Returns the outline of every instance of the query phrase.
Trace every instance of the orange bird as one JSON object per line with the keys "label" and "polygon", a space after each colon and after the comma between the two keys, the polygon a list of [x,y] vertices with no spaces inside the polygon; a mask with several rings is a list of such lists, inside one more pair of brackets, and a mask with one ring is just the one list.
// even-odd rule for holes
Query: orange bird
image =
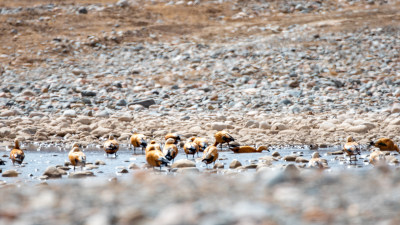
{"label": "orange bird", "polygon": [[181,140],[180,135],[179,135],[175,133],[169,133],[165,136],[165,140],[168,140],[170,138],[174,139],[174,144],[177,144],[179,140],[180,141]]}
{"label": "orange bird", "polygon": [[20,145],[18,140],[16,138],[14,142],[15,143],[14,147],[15,148],[11,150],[10,154],[10,158],[14,166],[15,162],[16,162],[21,165],[25,157],[24,151],[20,149]]}
{"label": "orange bird", "polygon": [[222,149],[222,145],[223,143],[227,143],[229,148],[229,142],[234,141],[234,139],[228,132],[224,131],[220,131],[216,133],[215,132],[214,138],[215,136],[215,141],[214,145],[216,148],[219,143],[220,145],[221,151]]}
{"label": "orange bird", "polygon": [[173,138],[168,138],[166,142],[163,149],[163,153],[166,159],[170,161],[174,161],[174,159],[177,155],[178,153],[178,149]]}
{"label": "orange bird", "polygon": [[379,162],[384,162],[386,160],[385,155],[382,151],[376,150],[377,151],[373,151],[370,155],[369,159],[369,163],[375,165]]}
{"label": "orange bird", "polygon": [[117,141],[114,138],[112,134],[110,134],[109,137],[110,138],[106,141],[105,142],[103,146],[108,158],[109,153],[110,154],[114,154],[116,158],[117,156],[117,154],[116,154],[119,149],[119,145]]}
{"label": "orange bird", "polygon": [[149,151],[157,150],[161,151],[161,148],[159,144],[157,144],[155,140],[152,140],[149,145],[148,144],[145,150],[146,155]]}
{"label": "orange bird", "polygon": [[147,161],[149,165],[153,166],[153,168],[156,167],[160,167],[160,170],[162,165],[163,165],[167,166],[169,162],[164,156],[164,154],[159,150],[152,150],[147,152],[146,153],[146,161]]}
{"label": "orange bird", "polygon": [[203,153],[202,162],[206,163],[206,165],[213,163],[218,159],[218,152],[217,147],[213,146],[208,146]]}
{"label": "orange bird", "polygon": [[187,157],[188,159],[188,155],[191,154],[193,155],[193,159],[196,152],[198,155],[199,147],[193,140],[195,140],[195,138],[193,137],[187,141],[184,146],[185,147],[183,147]]}
{"label": "orange bird", "polygon": [[195,140],[192,141],[197,144],[199,148],[199,151],[203,152],[209,145],[208,140],[205,138],[195,137],[197,138],[191,137]]}
{"label": "orange bird", "polygon": [[72,150],[69,152],[68,156],[71,163],[74,167],[74,172],[75,170],[75,166],[81,166],[81,171],[84,166],[85,166],[86,162],[86,157],[84,153],[80,150],[77,143],[76,142],[73,146]]}
{"label": "orange bird", "polygon": [[134,132],[130,138],[130,141],[133,147],[134,152],[134,154],[137,147],[141,147],[142,149],[142,154],[143,152],[147,146],[147,144],[146,140],[145,135]]}
{"label": "orange bird", "polygon": [[[346,152],[350,159],[350,164],[353,161],[357,161],[357,157],[356,156],[357,154],[360,155],[360,147],[358,143],[354,141],[353,137],[349,136],[351,137],[348,137],[347,142],[344,146],[343,150]],[[355,159],[353,160],[352,161],[352,157],[353,155]]]}
{"label": "orange bird", "polygon": [[267,150],[269,153],[268,146],[260,146],[256,149],[255,147],[247,146],[241,146],[237,143],[232,143],[229,148],[231,150],[235,153],[260,153],[264,150]]}
{"label": "orange bird", "polygon": [[398,146],[395,144],[394,143],[391,139],[387,138],[381,138],[376,142],[370,142],[370,145],[374,146],[380,149],[380,151],[396,151],[400,153],[399,150]]}

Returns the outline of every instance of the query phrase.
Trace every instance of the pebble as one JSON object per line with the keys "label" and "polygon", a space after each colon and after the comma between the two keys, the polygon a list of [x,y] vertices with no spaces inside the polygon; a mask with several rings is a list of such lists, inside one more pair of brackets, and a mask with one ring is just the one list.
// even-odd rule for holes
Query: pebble
{"label": "pebble", "polygon": [[171,168],[179,168],[192,167],[196,167],[196,163],[192,161],[186,159],[176,160],[172,165]]}
{"label": "pebble", "polygon": [[243,165],[236,159],[235,159],[233,160],[232,160],[229,166],[230,169],[235,169]]}
{"label": "pebble", "polygon": [[5,171],[2,173],[2,177],[16,177],[18,176],[18,172],[15,170],[8,170],[6,171]]}

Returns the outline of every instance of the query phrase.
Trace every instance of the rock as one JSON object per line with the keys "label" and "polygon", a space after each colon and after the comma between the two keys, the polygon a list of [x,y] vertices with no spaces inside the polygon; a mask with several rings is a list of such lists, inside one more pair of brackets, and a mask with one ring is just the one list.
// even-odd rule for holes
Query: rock
{"label": "rock", "polygon": [[0,117],[8,117],[16,115],[16,112],[13,110],[6,110],[0,113]]}
{"label": "rock", "polygon": [[295,160],[296,163],[307,163],[310,161],[308,159],[301,157],[297,157]]}
{"label": "rock", "polygon": [[399,161],[395,156],[389,155],[387,156],[385,156],[386,162],[396,164],[400,163],[399,162]]}
{"label": "rock", "polygon": [[217,122],[211,124],[211,128],[212,130],[221,131],[227,128],[227,125],[223,123]]}
{"label": "rock", "polygon": [[140,169],[140,167],[136,164],[135,163],[131,163],[128,168],[133,170]]}
{"label": "rock", "polygon": [[97,137],[100,137],[110,134],[112,130],[107,128],[101,127],[99,127],[97,128],[91,132],[91,134]]}
{"label": "rock", "polygon": [[258,164],[251,164],[244,166],[244,169],[256,169],[258,166]]}
{"label": "rock", "polygon": [[187,174],[199,173],[199,169],[195,167],[189,167],[185,168],[179,168],[175,171],[178,173]]}
{"label": "rock", "polygon": [[1,128],[0,129],[0,137],[5,138],[3,137],[8,137],[11,133],[11,128],[7,127],[3,127]]}
{"label": "rock", "polygon": [[88,164],[84,167],[88,170],[98,169],[99,167],[96,165],[90,164]]}
{"label": "rock", "polygon": [[279,157],[280,155],[280,153],[276,151],[272,153],[271,156],[275,157]]}
{"label": "rock", "polygon": [[330,122],[324,121],[326,122],[322,122],[319,127],[319,129],[320,129],[331,132],[334,131],[335,131],[336,127],[336,125]]}
{"label": "rock", "polygon": [[400,118],[397,118],[392,120],[388,123],[391,125],[400,125]]}
{"label": "rock", "polygon": [[192,167],[196,167],[196,163],[192,161],[186,159],[182,159],[177,161],[172,164],[171,168],[179,168]]}
{"label": "rock", "polygon": [[105,110],[101,111],[96,114],[96,117],[104,118],[108,118],[109,116],[109,112]]}
{"label": "rock", "polygon": [[89,117],[83,116],[82,117],[78,117],[76,120],[77,123],[80,123],[86,125],[90,125],[92,121]]}
{"label": "rock", "polygon": [[225,164],[219,162],[215,163],[215,165],[213,167],[213,169],[224,169],[224,165]]}
{"label": "rock", "polygon": [[136,105],[141,105],[146,108],[148,108],[152,105],[154,105],[157,103],[153,100],[155,99],[147,99],[149,100],[136,101],[129,104],[129,105],[133,105],[138,104]]}
{"label": "rock", "polygon": [[272,131],[277,131],[286,130],[287,128],[287,126],[281,123],[276,123],[272,125],[271,128]]}
{"label": "rock", "polygon": [[117,101],[116,104],[118,106],[126,106],[127,104],[126,100],[122,99],[121,99]]}
{"label": "rock", "polygon": [[27,96],[31,97],[37,95],[31,90],[25,90],[20,94],[23,96]]}
{"label": "rock", "polygon": [[129,173],[129,172],[126,168],[122,168],[118,170],[118,173]]}
{"label": "rock", "polygon": [[106,165],[106,163],[105,162],[100,160],[96,160],[95,163],[95,165]]}
{"label": "rock", "polygon": [[82,178],[95,176],[93,172],[89,171],[80,171],[76,172],[73,172],[68,175],[68,178]]}
{"label": "rock", "polygon": [[62,176],[61,169],[59,169],[53,166],[51,166],[47,168],[43,174],[44,175],[48,176],[50,178],[61,178]]}
{"label": "rock", "polygon": [[264,121],[260,123],[259,126],[260,129],[270,129],[271,127],[271,125],[267,122]]}
{"label": "rock", "polygon": [[391,112],[392,113],[400,113],[400,103],[395,103],[392,105]]}
{"label": "rock", "polygon": [[338,150],[340,151],[331,152],[326,153],[329,155],[342,155],[343,154],[343,150]]}
{"label": "rock", "polygon": [[1,159],[0,160],[0,165],[5,165],[5,161]]}
{"label": "rock", "polygon": [[2,173],[2,177],[16,177],[18,176],[18,172],[15,170],[8,170],[6,171],[5,171]]}
{"label": "rock", "polygon": [[294,155],[289,155],[282,158],[284,159],[282,160],[287,161],[295,161],[298,156]]}
{"label": "rock", "polygon": [[98,94],[96,92],[92,91],[81,91],[81,96],[84,97],[94,97]]}
{"label": "rock", "polygon": [[229,166],[230,169],[235,169],[243,165],[236,159],[232,160],[232,161]]}
{"label": "rock", "polygon": [[78,9],[78,13],[81,14],[87,14],[88,12],[87,8],[85,7],[81,7]]}
{"label": "rock", "polygon": [[364,133],[368,132],[369,129],[368,126],[364,125],[356,125],[358,126],[353,126],[346,129],[347,132]]}
{"label": "rock", "polygon": [[76,111],[74,110],[67,110],[65,111],[64,111],[63,115],[66,117],[76,117]]}

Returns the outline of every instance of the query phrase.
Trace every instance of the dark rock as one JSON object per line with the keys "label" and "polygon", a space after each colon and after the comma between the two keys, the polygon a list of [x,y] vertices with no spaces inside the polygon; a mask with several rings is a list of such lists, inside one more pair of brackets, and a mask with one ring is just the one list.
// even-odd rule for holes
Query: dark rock
{"label": "dark rock", "polygon": [[81,94],[83,98],[84,96],[87,97],[93,97],[97,95],[97,93],[93,91],[82,91]]}
{"label": "dark rock", "polygon": [[142,105],[144,107],[149,108],[149,106],[154,105],[157,103],[153,100],[155,99],[147,99],[149,100],[136,101],[128,104],[131,105],[136,105],[134,104]]}

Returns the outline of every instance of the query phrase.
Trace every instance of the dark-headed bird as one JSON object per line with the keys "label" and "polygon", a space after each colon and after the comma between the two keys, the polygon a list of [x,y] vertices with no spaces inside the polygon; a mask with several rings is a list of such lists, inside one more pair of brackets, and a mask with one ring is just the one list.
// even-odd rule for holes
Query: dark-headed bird
{"label": "dark-headed bird", "polygon": [[160,167],[160,170],[162,165],[163,165],[167,166],[169,162],[164,156],[164,154],[159,150],[152,150],[147,152],[146,153],[146,161],[147,161],[149,165],[153,166],[153,168],[156,167]]}
{"label": "dark-headed bird", "polygon": [[170,161],[174,161],[174,159],[177,155],[178,153],[178,149],[173,138],[168,138],[166,142],[163,149],[163,153],[166,159]]}
{"label": "dark-headed bird", "polygon": [[142,149],[142,154],[147,146],[147,142],[145,136],[145,135],[134,132],[130,138],[130,141],[133,147],[134,152],[134,154],[137,147],[141,147]]}
{"label": "dark-headed bird", "polygon": [[197,137],[193,138],[195,137],[192,137],[194,143],[198,145],[199,149],[199,151],[203,152],[209,145],[208,140],[205,138]]}
{"label": "dark-headed bird", "polygon": [[[350,159],[350,164],[353,161],[358,161],[357,160],[357,155],[359,155],[361,154],[360,149],[360,147],[358,143],[354,141],[353,136],[352,138],[351,136],[347,138],[347,143],[345,143],[343,150],[349,157]],[[352,161],[352,157],[354,157],[354,158]]]}
{"label": "dark-headed bird", "polygon": [[157,150],[161,151],[161,147],[158,143],[157,144],[155,140],[152,140],[149,145],[148,144],[145,150],[146,155],[149,151],[151,151]]}
{"label": "dark-headed bird", "polygon": [[227,143],[229,148],[229,143],[236,140],[227,132],[225,131],[218,131],[218,132],[214,134],[215,140],[214,146],[217,147],[218,144],[220,144],[221,151],[222,149],[222,145],[223,143]]}
{"label": "dark-headed bird", "polygon": [[231,150],[235,153],[260,153],[265,150],[267,150],[269,152],[268,146],[261,145],[256,149],[255,147],[247,146],[241,146],[237,143],[232,143],[231,145],[230,143],[229,149]]}
{"label": "dark-headed bird", "polygon": [[193,155],[193,159],[196,152],[198,155],[199,147],[194,141],[193,142],[194,138],[190,138],[192,139],[188,139],[183,148],[186,154],[187,159],[188,157],[188,155],[191,154]]}
{"label": "dark-headed bird", "polygon": [[20,149],[20,145],[18,140],[16,138],[14,142],[14,147],[11,151],[10,154],[10,158],[14,166],[15,162],[16,162],[21,165],[25,157],[24,151]]}
{"label": "dark-headed bird", "polygon": [[391,139],[387,138],[380,138],[378,141],[374,142],[370,142],[370,145],[374,146],[380,149],[380,151],[396,151],[400,153],[399,151],[399,147],[395,144],[394,143]]}
{"label": "dark-headed bird", "polygon": [[116,158],[117,156],[117,154],[116,154],[119,149],[119,144],[114,138],[112,134],[110,134],[109,137],[110,138],[106,141],[105,142],[103,146],[108,158],[109,153],[110,154],[114,154]]}
{"label": "dark-headed bird", "polygon": [[180,135],[179,135],[175,133],[169,133],[165,136],[165,140],[168,140],[170,138],[174,139],[174,144],[177,144],[181,139]]}
{"label": "dark-headed bird", "polygon": [[75,143],[73,146],[72,150],[69,152],[68,157],[71,163],[74,167],[74,172],[76,166],[81,166],[81,170],[82,170],[86,163],[86,157],[84,153],[79,149],[78,144]]}
{"label": "dark-headed bird", "polygon": [[202,162],[206,163],[206,165],[213,163],[218,159],[218,152],[217,147],[213,146],[210,146],[206,148],[206,149],[203,153]]}

